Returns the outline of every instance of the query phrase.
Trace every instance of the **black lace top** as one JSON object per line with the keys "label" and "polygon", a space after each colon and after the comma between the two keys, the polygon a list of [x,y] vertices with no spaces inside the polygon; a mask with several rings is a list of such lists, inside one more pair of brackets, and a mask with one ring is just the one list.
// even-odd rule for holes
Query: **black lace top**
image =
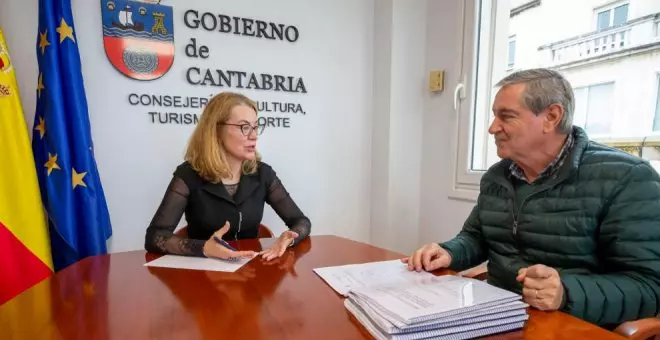
{"label": "black lace top", "polygon": [[[186,182],[175,174],[167,188],[165,195],[146,232],[145,245],[146,250],[151,252],[198,256],[203,256],[202,248],[207,239],[199,239],[180,237],[174,234],[175,229],[184,213],[188,215],[187,208],[189,204],[190,190]],[[303,215],[273,171],[271,182],[266,193],[266,200],[261,200],[261,207],[266,201],[285,222],[290,229],[299,235],[294,242],[294,246],[310,234],[311,224],[310,220]],[[229,196],[234,197],[239,189],[240,183],[223,186]]]}

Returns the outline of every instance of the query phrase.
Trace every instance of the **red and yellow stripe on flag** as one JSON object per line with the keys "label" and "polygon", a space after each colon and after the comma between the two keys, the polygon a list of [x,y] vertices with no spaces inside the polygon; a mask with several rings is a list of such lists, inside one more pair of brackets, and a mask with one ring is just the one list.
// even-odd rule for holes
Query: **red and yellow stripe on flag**
{"label": "red and yellow stripe on flag", "polygon": [[0,28],[0,305],[51,275],[53,270],[47,224],[41,199],[29,137],[18,91],[16,78],[2,30]]}

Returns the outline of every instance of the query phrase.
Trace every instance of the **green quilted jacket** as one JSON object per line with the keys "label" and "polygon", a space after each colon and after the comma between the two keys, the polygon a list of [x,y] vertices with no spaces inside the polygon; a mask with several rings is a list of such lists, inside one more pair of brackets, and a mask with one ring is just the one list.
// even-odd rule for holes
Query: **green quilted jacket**
{"label": "green quilted jacket", "polygon": [[478,201],[457,237],[441,245],[452,255],[451,269],[459,271],[467,269],[488,260],[489,283],[518,293],[522,293],[522,285],[515,280],[519,269],[536,264],[542,264],[558,269],[565,291],[565,312],[599,325],[610,326],[623,322],[656,315],[660,308],[660,178],[654,169],[644,160],[589,140],[583,129],[574,127],[575,144],[567,159],[554,175],[534,184],[534,190],[520,202],[516,200],[509,169],[511,161],[504,160],[491,167],[482,177]]}

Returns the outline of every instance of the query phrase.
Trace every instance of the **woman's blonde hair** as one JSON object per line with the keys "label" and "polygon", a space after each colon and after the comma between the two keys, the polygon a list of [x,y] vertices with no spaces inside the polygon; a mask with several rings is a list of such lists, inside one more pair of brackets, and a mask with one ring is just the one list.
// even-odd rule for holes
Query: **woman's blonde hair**
{"label": "woman's blonde hair", "polygon": [[[184,158],[202,178],[213,183],[220,183],[223,178],[231,178],[232,176],[228,161],[228,155],[221,141],[222,124],[227,122],[231,116],[231,111],[235,106],[246,105],[257,112],[257,106],[255,102],[241,94],[230,92],[224,92],[213,97],[206,106],[196,127],[189,141],[186,153]],[[261,156],[257,153],[256,159],[242,162],[242,174],[254,174]]]}

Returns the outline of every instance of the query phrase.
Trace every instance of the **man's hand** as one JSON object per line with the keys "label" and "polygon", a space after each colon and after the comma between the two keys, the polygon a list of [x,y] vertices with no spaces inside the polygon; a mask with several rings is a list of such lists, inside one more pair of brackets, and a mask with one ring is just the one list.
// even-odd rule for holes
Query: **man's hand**
{"label": "man's hand", "polygon": [[203,247],[203,252],[206,257],[218,258],[228,260],[234,260],[238,258],[251,258],[255,256],[257,252],[251,251],[236,251],[232,250],[217,242],[214,238],[215,237],[221,240],[224,234],[229,231],[230,227],[229,222],[226,222],[224,226],[215,232],[205,243]]}
{"label": "man's hand", "polygon": [[523,283],[523,291],[524,301],[530,305],[540,310],[549,311],[557,310],[561,307],[561,303],[563,298],[564,290],[558,271],[553,268],[544,265],[538,264],[525,268],[521,268],[518,273],[516,280]]}
{"label": "man's hand", "polygon": [[451,263],[451,256],[447,251],[436,243],[431,243],[421,247],[413,253],[410,257],[404,258],[401,261],[408,264],[408,270],[415,270],[419,272],[423,269],[427,271],[431,271],[442,268],[447,268]]}
{"label": "man's hand", "polygon": [[283,255],[286,250],[292,243],[294,239],[298,237],[298,234],[293,231],[289,230],[282,233],[276,242],[271,248],[261,251],[260,255],[267,261],[277,258]]}

